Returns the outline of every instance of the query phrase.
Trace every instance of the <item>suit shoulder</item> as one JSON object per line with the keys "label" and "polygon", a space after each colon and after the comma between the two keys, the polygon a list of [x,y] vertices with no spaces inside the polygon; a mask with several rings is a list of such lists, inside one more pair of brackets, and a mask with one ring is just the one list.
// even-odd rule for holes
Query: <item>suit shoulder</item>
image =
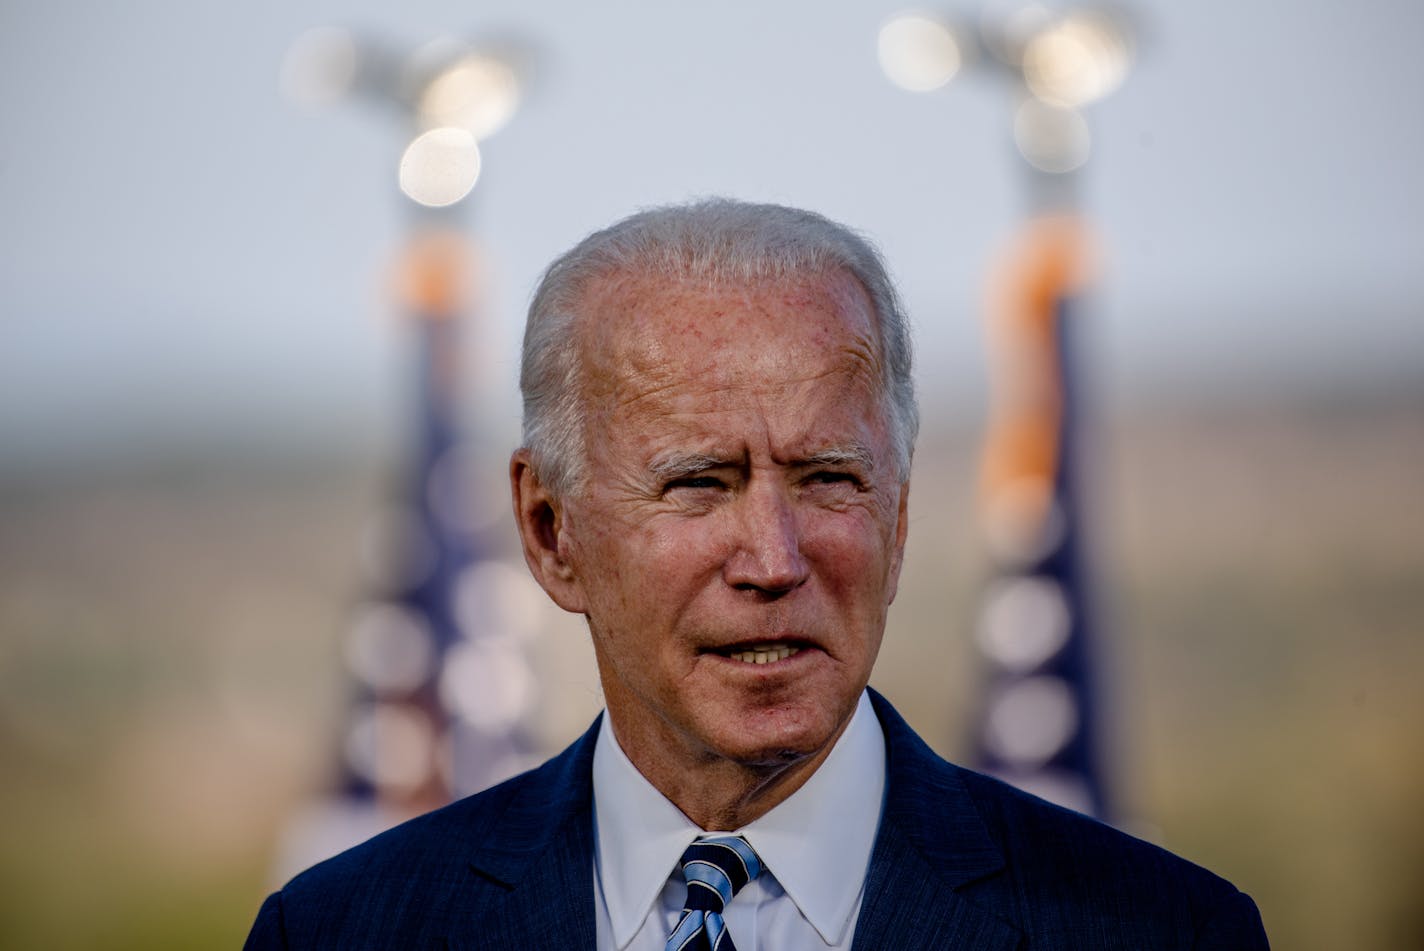
{"label": "suit shoulder", "polygon": [[289,898],[305,897],[332,888],[346,891],[356,883],[382,880],[391,874],[407,875],[450,862],[455,851],[468,855],[500,827],[501,817],[516,800],[537,785],[537,770],[514,777],[505,782],[440,808],[405,821],[303,871],[286,884],[282,892]]}
{"label": "suit shoulder", "polygon": [[[1009,873],[1020,893],[1040,908],[1087,907],[1109,910],[1117,925],[1130,929],[1134,920],[1159,926],[1163,921],[1175,921],[1177,934],[1195,935],[1201,947],[1266,947],[1255,904],[1226,879],[1184,858],[1092,818],[1045,801],[994,778],[960,768],[961,776],[985,823],[1003,853]],[[1220,946],[1204,938],[1218,930],[1233,936]]]}
{"label": "suit shoulder", "polygon": [[1050,803],[1002,781],[946,761],[927,746],[883,696],[871,690],[871,699],[886,734],[890,790],[896,801],[899,820],[909,826],[924,824],[939,831],[918,833],[919,840],[933,855],[964,847],[965,841],[984,835],[1008,865],[1011,875],[1080,881],[1090,888],[1113,882],[1132,893],[1170,882],[1204,894],[1228,894],[1237,892],[1230,883],[1199,866],[1094,819]]}
{"label": "suit shoulder", "polygon": [[401,824],[309,868],[292,879],[266,902],[249,938],[249,948],[382,948],[430,946],[466,914],[507,893],[508,885],[496,875],[483,874],[478,862],[498,868],[501,857],[518,853],[519,846],[539,841],[563,817],[579,814],[566,782],[568,762],[557,758],[535,770]]}
{"label": "suit shoulder", "polygon": [[1043,858],[1057,857],[1061,861],[1046,864],[1065,867],[1102,863],[1117,867],[1150,868],[1171,878],[1200,883],[1204,887],[1231,888],[1230,883],[1206,869],[1162,848],[1091,817],[1046,801],[998,779],[958,767],[965,785],[985,822],[1008,855],[1013,856],[1028,850]]}

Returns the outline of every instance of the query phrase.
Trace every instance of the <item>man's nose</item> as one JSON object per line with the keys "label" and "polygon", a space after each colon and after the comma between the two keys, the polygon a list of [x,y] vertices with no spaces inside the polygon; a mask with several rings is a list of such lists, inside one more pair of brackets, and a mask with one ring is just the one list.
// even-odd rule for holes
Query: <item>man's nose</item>
{"label": "man's nose", "polygon": [[801,534],[794,506],[784,487],[764,484],[750,487],[738,502],[736,547],[724,566],[724,580],[735,588],[781,594],[798,587],[809,577],[809,566],[801,551]]}

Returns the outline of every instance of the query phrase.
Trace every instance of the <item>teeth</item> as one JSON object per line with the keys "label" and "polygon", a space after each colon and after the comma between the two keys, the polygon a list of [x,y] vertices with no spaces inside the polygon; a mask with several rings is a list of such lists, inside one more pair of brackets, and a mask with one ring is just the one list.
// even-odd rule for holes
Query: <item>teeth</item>
{"label": "teeth", "polygon": [[731,659],[746,663],[759,664],[765,664],[783,660],[799,652],[801,648],[782,645],[757,645],[749,649],[741,651],[733,652],[728,655]]}

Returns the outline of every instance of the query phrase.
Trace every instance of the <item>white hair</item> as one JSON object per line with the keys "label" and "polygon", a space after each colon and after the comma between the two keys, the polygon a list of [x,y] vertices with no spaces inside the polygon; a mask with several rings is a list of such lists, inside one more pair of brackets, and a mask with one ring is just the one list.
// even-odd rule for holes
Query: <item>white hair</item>
{"label": "white hair", "polygon": [[741,285],[765,279],[845,271],[857,279],[869,297],[877,324],[882,368],[881,393],[888,414],[897,478],[907,479],[919,422],[912,377],[912,349],[907,319],[879,251],[863,236],[814,212],[782,206],[716,198],[643,210],[587,237],[548,266],[532,298],[523,343],[520,383],[523,397],[523,441],[537,475],[555,495],[579,489],[586,478],[587,454],[581,408],[582,391],[580,341],[576,325],[591,286],[616,274],[703,280],[711,286]]}

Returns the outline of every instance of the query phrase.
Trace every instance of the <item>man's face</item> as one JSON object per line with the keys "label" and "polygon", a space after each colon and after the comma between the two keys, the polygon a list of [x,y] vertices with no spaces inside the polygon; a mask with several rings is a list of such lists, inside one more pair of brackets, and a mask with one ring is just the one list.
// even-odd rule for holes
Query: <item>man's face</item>
{"label": "man's face", "polygon": [[728,289],[641,278],[595,288],[583,322],[587,487],[563,502],[558,538],[568,564],[572,606],[588,617],[608,709],[621,744],[640,766],[654,758],[675,769],[719,759],[750,765],[791,763],[826,752],[850,718],[875,661],[899,572],[906,528],[907,486],[899,482],[880,389],[880,352],[868,298],[849,275],[834,273]]}

